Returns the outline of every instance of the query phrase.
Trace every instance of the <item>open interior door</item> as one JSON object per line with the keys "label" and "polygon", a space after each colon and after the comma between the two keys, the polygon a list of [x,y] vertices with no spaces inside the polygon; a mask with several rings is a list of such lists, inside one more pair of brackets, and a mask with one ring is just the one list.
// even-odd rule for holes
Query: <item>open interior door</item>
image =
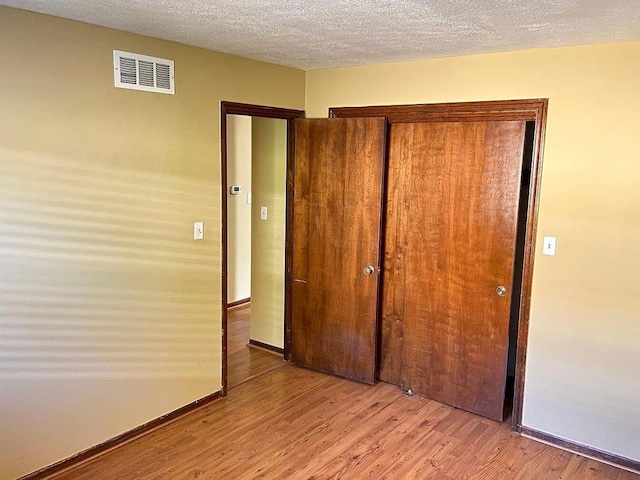
{"label": "open interior door", "polygon": [[384,118],[359,118],[355,119],[296,119],[295,132],[295,163],[293,236],[291,360],[294,364],[371,384],[375,382],[378,327],[377,315],[380,280],[381,224],[383,200],[386,122]]}

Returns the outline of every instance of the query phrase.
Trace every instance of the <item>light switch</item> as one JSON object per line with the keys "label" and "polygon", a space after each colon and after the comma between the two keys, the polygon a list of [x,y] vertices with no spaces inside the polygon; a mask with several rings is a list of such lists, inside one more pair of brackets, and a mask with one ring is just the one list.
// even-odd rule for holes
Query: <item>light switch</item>
{"label": "light switch", "polygon": [[252,202],[252,196],[251,192],[248,192],[247,195],[247,204],[251,204]]}
{"label": "light switch", "polygon": [[202,240],[204,237],[204,223],[202,222],[195,222],[194,225],[194,240]]}
{"label": "light switch", "polygon": [[267,220],[268,217],[267,212],[267,207],[263,206],[261,206],[260,215],[261,220]]}
{"label": "light switch", "polygon": [[556,248],[556,237],[545,236],[543,240],[543,253],[544,255],[555,256]]}

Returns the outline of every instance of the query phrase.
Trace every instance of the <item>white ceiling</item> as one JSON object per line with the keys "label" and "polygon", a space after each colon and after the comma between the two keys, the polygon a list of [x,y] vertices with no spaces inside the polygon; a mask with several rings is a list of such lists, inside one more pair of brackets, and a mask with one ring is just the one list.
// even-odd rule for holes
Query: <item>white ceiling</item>
{"label": "white ceiling", "polygon": [[306,70],[470,54],[640,39],[640,0],[334,0],[11,0],[0,0],[0,4],[104,26]]}

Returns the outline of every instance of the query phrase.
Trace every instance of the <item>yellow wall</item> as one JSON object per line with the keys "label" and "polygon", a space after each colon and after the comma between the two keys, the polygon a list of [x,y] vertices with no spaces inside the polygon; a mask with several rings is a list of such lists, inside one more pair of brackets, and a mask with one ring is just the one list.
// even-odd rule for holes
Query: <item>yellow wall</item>
{"label": "yellow wall", "polygon": [[[253,190],[252,213],[252,265],[251,288],[252,292],[251,309],[251,339],[280,348],[284,348],[284,307],[286,204],[286,170],[287,120],[253,117],[252,122],[252,178]],[[268,210],[267,221],[260,218],[260,206],[266,206]]]}
{"label": "yellow wall", "polygon": [[242,193],[238,195],[231,195],[227,190],[227,217],[228,221],[227,254],[228,264],[227,299],[229,303],[248,298],[251,294],[251,214],[252,209],[247,196],[251,191],[251,165],[252,161],[251,142],[252,129],[251,124],[251,117],[236,115],[227,115],[227,174],[228,186],[239,184],[242,188]]}
{"label": "yellow wall", "polygon": [[[304,72],[66,20],[0,7],[0,359],[0,479],[13,478],[61,459],[221,389],[220,134],[220,100],[228,100],[301,109],[304,103]],[[175,60],[176,96],[162,95],[114,88],[112,50],[117,49]],[[205,240],[193,242],[193,221],[205,221]]]}
{"label": "yellow wall", "polygon": [[[449,102],[546,97],[550,98],[539,217],[539,235],[534,277],[524,413],[525,426],[640,461],[640,384],[638,377],[640,359],[640,204],[638,140],[640,129],[640,42],[623,43],[452,58],[306,72],[306,108],[308,117],[326,117],[330,106]],[[548,234],[558,238],[557,257],[541,256],[541,237]]]}

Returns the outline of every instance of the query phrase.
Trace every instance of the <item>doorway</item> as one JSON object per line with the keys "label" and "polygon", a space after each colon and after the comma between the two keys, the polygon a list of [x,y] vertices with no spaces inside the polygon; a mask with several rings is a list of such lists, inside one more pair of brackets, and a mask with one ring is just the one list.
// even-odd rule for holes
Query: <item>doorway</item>
{"label": "doorway", "polygon": [[280,366],[289,356],[288,336],[289,310],[287,298],[290,246],[288,222],[291,207],[289,179],[293,168],[293,158],[290,154],[293,143],[293,119],[305,115],[301,111],[227,102],[221,103],[222,195],[222,338],[223,356],[222,367],[223,393],[248,380]]}

